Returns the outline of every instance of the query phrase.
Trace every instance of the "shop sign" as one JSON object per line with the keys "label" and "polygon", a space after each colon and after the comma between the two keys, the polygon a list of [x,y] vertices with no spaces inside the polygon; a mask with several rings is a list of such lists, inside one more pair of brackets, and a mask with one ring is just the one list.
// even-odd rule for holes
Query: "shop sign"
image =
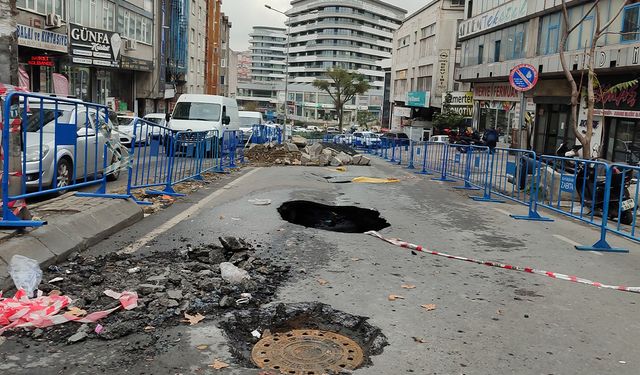
{"label": "shop sign", "polygon": [[449,74],[449,61],[450,51],[445,49],[446,50],[440,50],[439,55],[438,61],[437,76],[437,82],[436,90],[438,93],[442,93],[446,92],[448,88]]}
{"label": "shop sign", "polygon": [[442,102],[445,103],[447,102],[447,95],[449,100],[449,110],[457,113],[465,117],[473,117],[473,92],[452,92],[442,95]]}
{"label": "shop sign", "polygon": [[17,24],[17,33],[18,45],[28,47],[58,52],[66,53],[68,50],[68,35],[45,30],[39,29],[33,27]]}
{"label": "shop sign", "polygon": [[515,0],[463,22],[459,25],[458,36],[461,38],[467,37],[522,18],[527,16],[527,10],[528,8],[526,0]]}
{"label": "shop sign", "polygon": [[153,71],[154,66],[152,61],[144,60],[136,58],[126,56],[122,56],[121,61],[121,68],[123,69],[139,71],[144,71],[149,72]]}
{"label": "shop sign", "polygon": [[602,115],[610,117],[640,118],[640,84],[637,82],[632,82],[624,87],[617,90],[611,91],[610,88],[615,85],[627,81],[624,79],[612,80],[604,78],[600,78],[600,87],[595,90],[595,101],[596,99],[595,109],[596,115]]}
{"label": "shop sign", "polygon": [[422,107],[426,108],[430,106],[430,91],[412,91],[407,94],[406,102],[407,106],[414,107]]}
{"label": "shop sign", "polygon": [[473,90],[473,96],[475,100],[484,100],[507,101],[515,101],[519,100],[519,96],[517,91],[508,83],[503,83],[475,84]]}
{"label": "shop sign", "polygon": [[407,107],[394,107],[393,114],[396,117],[407,117],[407,118],[411,117],[411,108]]}
{"label": "shop sign", "polygon": [[70,54],[73,63],[116,68],[120,66],[119,60],[122,43],[122,39],[118,33],[97,29],[89,28],[74,24],[69,24],[70,28],[71,46]]}
{"label": "shop sign", "polygon": [[28,61],[28,65],[34,66],[38,66],[53,67],[55,64],[53,58],[50,56],[31,56],[30,60]]}

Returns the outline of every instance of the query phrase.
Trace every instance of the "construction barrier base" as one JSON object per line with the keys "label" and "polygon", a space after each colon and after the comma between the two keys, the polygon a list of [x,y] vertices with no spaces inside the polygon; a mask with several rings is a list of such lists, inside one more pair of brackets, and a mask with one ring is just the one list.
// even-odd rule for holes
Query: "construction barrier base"
{"label": "construction barrier base", "polygon": [[468,186],[464,185],[466,186],[457,186],[453,188],[459,190],[476,191],[481,190],[481,188],[472,186]]}
{"label": "construction barrier base", "polygon": [[162,191],[158,190],[154,190],[152,189],[144,191],[149,195],[166,195],[174,197],[183,197],[187,195],[185,194],[178,193],[172,188],[168,188]]}
{"label": "construction barrier base", "polygon": [[505,203],[505,201],[494,198],[483,197],[471,196],[470,198],[475,201],[480,202],[501,203]]}
{"label": "construction barrier base", "polygon": [[96,198],[115,199],[128,199],[131,197],[128,195],[113,194],[91,193],[79,193],[79,192],[74,195],[78,197],[92,198]]}
{"label": "construction barrier base", "polygon": [[554,219],[549,218],[540,216],[537,212],[530,212],[529,215],[510,215],[513,219],[518,220],[530,221],[549,222],[554,222]]}
{"label": "construction barrier base", "polygon": [[575,248],[580,251],[596,251],[600,252],[621,253],[629,253],[629,249],[619,248],[612,248],[606,240],[601,240],[595,244],[591,246],[576,246]]}
{"label": "construction barrier base", "polygon": [[456,180],[447,178],[439,177],[437,178],[433,178],[432,181],[447,182],[457,182]]}

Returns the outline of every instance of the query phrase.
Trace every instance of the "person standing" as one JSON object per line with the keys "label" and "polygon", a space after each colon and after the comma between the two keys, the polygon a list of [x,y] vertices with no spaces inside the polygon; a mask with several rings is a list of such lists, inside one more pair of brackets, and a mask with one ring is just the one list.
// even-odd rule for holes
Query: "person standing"
{"label": "person standing", "polygon": [[486,129],[483,138],[483,140],[490,150],[490,153],[493,153],[495,148],[497,144],[498,136],[496,129],[492,128]]}

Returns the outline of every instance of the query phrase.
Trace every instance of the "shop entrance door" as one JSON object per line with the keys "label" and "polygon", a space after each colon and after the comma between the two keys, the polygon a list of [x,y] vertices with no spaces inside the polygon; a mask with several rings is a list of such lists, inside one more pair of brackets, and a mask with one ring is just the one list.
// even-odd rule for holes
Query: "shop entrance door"
{"label": "shop entrance door", "polygon": [[106,104],[107,98],[111,96],[110,94],[111,82],[111,78],[110,74],[101,74],[99,73],[97,78],[98,92],[98,104]]}
{"label": "shop entrance door", "polygon": [[[568,143],[570,106],[559,104],[548,104],[539,106],[539,110],[536,128],[535,149],[538,154],[555,155],[555,153],[562,143]],[[570,142],[569,147],[575,142]]]}

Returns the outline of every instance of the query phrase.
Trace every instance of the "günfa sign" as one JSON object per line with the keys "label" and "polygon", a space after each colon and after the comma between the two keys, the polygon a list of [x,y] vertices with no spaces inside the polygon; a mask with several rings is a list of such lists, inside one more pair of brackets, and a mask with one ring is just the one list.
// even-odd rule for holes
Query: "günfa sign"
{"label": "g\u00fcnfa sign", "polygon": [[70,24],[70,53],[73,63],[118,68],[119,64],[120,53],[122,44],[122,39],[118,33],[97,29],[89,28],[74,24]]}
{"label": "g\u00fcnfa sign", "polygon": [[430,105],[430,91],[413,91],[406,94],[407,95],[406,105],[410,107],[421,107],[428,108]]}

